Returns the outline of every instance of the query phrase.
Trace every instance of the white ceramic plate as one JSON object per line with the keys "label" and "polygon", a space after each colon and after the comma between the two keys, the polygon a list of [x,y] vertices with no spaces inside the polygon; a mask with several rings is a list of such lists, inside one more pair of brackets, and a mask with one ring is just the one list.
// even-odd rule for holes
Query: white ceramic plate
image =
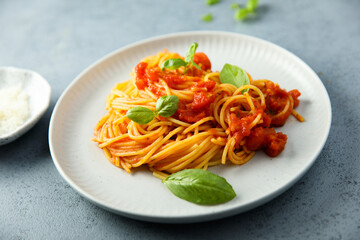
{"label": "white ceramic plate", "polygon": [[[325,144],[329,132],[331,120],[331,107],[328,95],[321,81],[308,65],[293,54],[278,46],[260,39],[240,34],[221,32],[185,32],[158,37],[139,42],[120,49],[100,60],[88,68],[76,78],[63,94],[56,105],[50,122],[49,141],[51,153],[54,162],[62,177],[80,194],[101,207],[124,216],[148,221],[170,223],[198,222],[216,219],[240,213],[260,205],[279,195],[301,178],[314,162]],[[213,206],[202,206],[193,204],[176,197],[156,178],[146,168],[134,170],[130,175],[108,162],[103,153],[90,139],[93,135],[93,129],[98,120],[105,114],[105,99],[114,85],[129,78],[130,71],[143,57],[155,54],[165,48],[183,55],[194,40],[199,43],[198,51],[206,52],[212,62],[212,70],[221,70],[224,63],[236,64],[250,73],[254,79],[266,78],[278,83],[287,90],[298,89],[302,92],[300,105],[296,110],[307,119],[303,124],[290,117],[286,125],[278,130],[288,134],[288,142],[284,151],[281,155],[273,159],[260,152],[246,165],[238,166],[231,165],[212,167],[210,171],[225,177],[237,193],[237,197],[224,204]]]}

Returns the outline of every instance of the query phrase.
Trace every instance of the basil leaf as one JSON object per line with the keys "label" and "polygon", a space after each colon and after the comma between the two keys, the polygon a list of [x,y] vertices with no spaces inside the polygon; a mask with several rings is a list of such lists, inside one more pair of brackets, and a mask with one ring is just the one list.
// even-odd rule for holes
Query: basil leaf
{"label": "basil leaf", "polygon": [[206,14],[201,17],[204,22],[211,22],[213,19],[213,15],[211,13],[207,13],[209,14]]}
{"label": "basil leaf", "polygon": [[159,98],[156,103],[156,115],[159,115],[163,117],[169,117],[171,116],[177,111],[178,107],[179,99],[177,96],[173,95],[167,95]]}
{"label": "basil leaf", "polygon": [[237,20],[244,20],[248,17],[249,13],[251,15],[255,15],[255,11],[258,6],[258,0],[248,0],[246,6],[247,7],[242,7],[234,5],[232,5],[232,6],[233,9],[237,9],[234,15],[234,19]]}
{"label": "basil leaf", "polygon": [[186,67],[187,65],[187,63],[183,60],[179,58],[170,58],[172,59],[168,59],[162,63],[161,69],[163,72],[164,68],[166,68],[171,70],[175,70],[183,66]]}
{"label": "basil leaf", "polygon": [[247,16],[249,12],[248,9],[244,8],[240,8],[238,9],[237,9],[234,15],[234,19],[237,20],[242,20],[246,19]]}
{"label": "basil leaf", "polygon": [[206,205],[210,205],[223,203],[233,199],[236,195],[231,185],[224,178],[210,172],[199,169],[185,169],[169,176],[162,181],[166,186],[172,193],[178,197],[193,203]]}
{"label": "basil leaf", "polygon": [[[244,70],[237,66],[233,65],[227,63],[227,64],[224,65],[220,73],[220,81],[223,83],[228,83],[233,85],[237,87],[238,88],[244,85],[250,84],[250,82],[249,78],[247,74]],[[247,91],[248,91],[248,89],[247,89],[242,92]]]}
{"label": "basil leaf", "polygon": [[219,0],[207,0],[206,3],[206,4],[210,6],[211,5],[213,5],[219,3]]}
{"label": "basil leaf", "polygon": [[154,119],[155,116],[153,112],[149,109],[148,108],[139,106],[140,107],[134,107],[127,111],[126,116],[127,117],[133,121],[139,124],[146,124],[150,122]]}
{"label": "basil leaf", "polygon": [[183,66],[185,67],[185,74],[187,71],[187,67],[191,62],[196,68],[201,69],[193,60],[194,55],[198,46],[199,45],[195,42],[193,42],[190,47],[186,54],[185,59],[185,61],[179,58],[174,58],[168,59],[162,63],[161,69],[162,71],[166,68],[173,70],[177,69]]}
{"label": "basil leaf", "polygon": [[194,55],[196,50],[198,46],[198,43],[194,42],[193,42],[190,47],[186,54],[185,58],[185,62],[187,63],[186,65],[192,62],[193,60]]}
{"label": "basil leaf", "polygon": [[248,11],[253,12],[255,11],[258,6],[258,0],[248,0],[246,7]]}

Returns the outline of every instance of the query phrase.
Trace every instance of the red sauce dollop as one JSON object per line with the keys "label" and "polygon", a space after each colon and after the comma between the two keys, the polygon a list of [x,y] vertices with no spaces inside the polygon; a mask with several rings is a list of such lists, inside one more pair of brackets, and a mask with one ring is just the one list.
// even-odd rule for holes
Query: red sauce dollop
{"label": "red sauce dollop", "polygon": [[271,80],[266,82],[266,87],[265,91],[267,95],[265,99],[266,105],[266,113],[271,116],[271,126],[283,126],[290,115],[292,110],[291,106],[285,113],[279,116],[275,116],[284,110],[288,101],[290,96],[293,98],[294,108],[298,106],[299,102],[298,97],[301,95],[299,91],[295,89],[288,92],[280,88],[278,84],[274,84]]}
{"label": "red sauce dollop", "polygon": [[214,101],[216,96],[213,90],[216,85],[216,82],[209,80],[211,81],[201,81],[196,83],[192,88],[194,92],[194,97],[192,102],[186,103],[180,101],[179,106],[177,113],[179,119],[186,122],[191,123],[196,122],[200,120],[205,117],[210,116],[210,106]]}
{"label": "red sauce dollop", "polygon": [[279,155],[284,149],[287,141],[287,136],[284,134],[280,132],[277,133],[273,128],[269,128],[257,127],[253,129],[252,130],[249,136],[247,137],[246,146],[248,150],[254,151],[262,149],[266,152],[265,153],[271,157],[275,157]]}
{"label": "red sauce dollop", "polygon": [[193,61],[202,68],[202,70],[206,71],[211,69],[211,63],[209,59],[205,53],[201,52],[197,52],[194,54]]}

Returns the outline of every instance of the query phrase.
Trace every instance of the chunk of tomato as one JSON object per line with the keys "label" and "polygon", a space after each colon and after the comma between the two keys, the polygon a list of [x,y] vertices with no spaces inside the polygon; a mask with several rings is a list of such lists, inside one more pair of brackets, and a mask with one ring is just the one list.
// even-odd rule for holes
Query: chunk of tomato
{"label": "chunk of tomato", "polygon": [[209,59],[205,53],[202,52],[198,52],[194,54],[193,61],[202,68],[202,70],[206,71],[211,69],[211,63]]}

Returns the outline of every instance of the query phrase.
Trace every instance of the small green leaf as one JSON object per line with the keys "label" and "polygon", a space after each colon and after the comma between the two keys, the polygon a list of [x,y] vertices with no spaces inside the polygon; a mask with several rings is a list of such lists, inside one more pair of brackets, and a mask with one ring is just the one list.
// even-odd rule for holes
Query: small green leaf
{"label": "small green leaf", "polygon": [[187,65],[187,63],[183,60],[179,58],[170,58],[172,59],[167,59],[167,60],[163,62],[161,68],[163,72],[164,68],[166,68],[171,70],[175,70],[183,66],[186,67]]}
{"label": "small green leaf", "polygon": [[253,12],[255,11],[258,6],[258,0],[248,0],[246,7],[248,11]]}
{"label": "small green leaf", "polygon": [[209,5],[213,5],[219,3],[219,0],[206,0],[206,4]]}
{"label": "small green leaf", "polygon": [[171,116],[177,111],[178,107],[179,99],[177,96],[173,95],[167,95],[159,98],[156,103],[156,115],[159,115],[163,117],[169,117]]}
{"label": "small green leaf", "polygon": [[246,8],[241,8],[237,9],[234,15],[234,19],[237,20],[242,20],[246,19],[247,16],[249,12]]}
{"label": "small green leaf", "polygon": [[205,22],[211,22],[213,19],[213,15],[211,13],[207,13],[209,14],[206,14],[202,16],[202,20]]}
{"label": "small green leaf", "polygon": [[243,7],[236,3],[231,4],[231,8],[236,10],[234,14],[234,19],[238,21],[240,20],[244,20],[250,16],[255,16],[256,14],[255,12],[258,6],[258,0],[248,0],[246,5],[247,6]]}
{"label": "small green leaf", "polygon": [[155,116],[153,112],[149,109],[148,108],[139,106],[140,107],[134,107],[127,111],[126,116],[127,117],[135,122],[139,124],[146,124],[150,122],[154,119]]}
{"label": "small green leaf", "polygon": [[166,68],[173,70],[177,69],[183,66],[185,67],[185,73],[188,71],[187,67],[190,63],[192,64],[199,69],[201,69],[198,65],[193,62],[193,58],[195,54],[198,44],[195,42],[193,42],[190,47],[186,54],[185,59],[185,61],[179,58],[174,58],[168,59],[162,63],[161,69],[162,71]]}
{"label": "small green leaf", "polygon": [[207,205],[211,205],[223,203],[229,201],[235,197],[236,195],[231,185],[224,178],[210,172],[199,169],[186,169],[171,175],[162,181],[166,186],[172,193],[178,197],[193,203]]}
{"label": "small green leaf", "polygon": [[[227,63],[227,64],[224,65],[220,73],[220,81],[223,83],[228,83],[233,85],[237,87],[238,88],[244,85],[250,84],[250,81],[248,76],[246,72],[241,68],[237,66],[233,65]],[[248,91],[248,89],[247,89],[242,92]]]}
{"label": "small green leaf", "polygon": [[186,54],[185,59],[186,65],[187,65],[192,61],[195,54],[196,50],[198,46],[198,43],[194,42],[193,42],[190,47]]}

